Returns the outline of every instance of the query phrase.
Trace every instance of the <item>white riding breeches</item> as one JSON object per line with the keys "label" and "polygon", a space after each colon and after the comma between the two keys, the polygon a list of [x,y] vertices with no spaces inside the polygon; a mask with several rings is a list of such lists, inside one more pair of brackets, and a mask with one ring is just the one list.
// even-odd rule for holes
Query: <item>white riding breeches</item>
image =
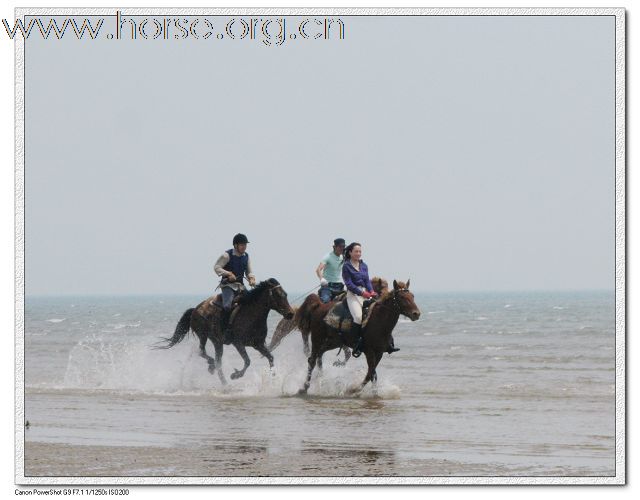
{"label": "white riding breeches", "polygon": [[348,307],[353,319],[353,322],[360,325],[362,324],[363,308],[364,298],[351,292],[352,291],[347,291],[347,295],[346,298]]}

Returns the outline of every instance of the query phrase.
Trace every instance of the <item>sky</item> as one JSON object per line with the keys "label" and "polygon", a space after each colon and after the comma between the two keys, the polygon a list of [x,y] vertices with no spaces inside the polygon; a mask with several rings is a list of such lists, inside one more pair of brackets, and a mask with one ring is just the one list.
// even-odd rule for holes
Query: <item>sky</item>
{"label": "sky", "polygon": [[[409,278],[416,291],[547,290],[613,289],[615,281],[615,117],[614,18],[578,16],[344,17],[345,39],[295,40],[268,47],[259,40],[145,40],[43,41],[34,36],[25,43],[25,294],[208,294],[219,283],[212,266],[238,231],[247,234],[254,271],[259,280],[275,277],[290,291],[306,291],[318,283],[314,270],[337,236],[360,243],[371,274],[403,280]],[[289,18],[289,34],[302,18]]]}

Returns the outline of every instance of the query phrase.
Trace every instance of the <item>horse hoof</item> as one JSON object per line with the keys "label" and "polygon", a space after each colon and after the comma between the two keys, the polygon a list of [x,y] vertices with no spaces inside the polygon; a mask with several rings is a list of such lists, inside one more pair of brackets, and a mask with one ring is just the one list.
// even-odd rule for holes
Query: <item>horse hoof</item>
{"label": "horse hoof", "polygon": [[359,386],[351,386],[346,389],[345,394],[349,395],[353,395],[358,393],[361,391],[361,387]]}
{"label": "horse hoof", "polygon": [[215,372],[215,367],[211,365],[209,365],[208,370],[208,371],[210,374],[214,374]]}
{"label": "horse hoof", "polygon": [[306,395],[308,390],[307,388],[302,388],[298,391],[298,395]]}
{"label": "horse hoof", "polygon": [[236,369],[230,376],[231,379],[234,380],[240,377],[241,376],[241,372],[240,371]]}

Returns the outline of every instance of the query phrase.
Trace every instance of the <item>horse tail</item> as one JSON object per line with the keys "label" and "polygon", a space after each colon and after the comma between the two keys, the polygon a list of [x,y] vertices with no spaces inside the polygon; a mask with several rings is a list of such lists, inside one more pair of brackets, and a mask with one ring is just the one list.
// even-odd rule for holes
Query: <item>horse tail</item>
{"label": "horse tail", "polygon": [[183,314],[176,327],[174,334],[171,338],[164,338],[160,341],[166,343],[163,345],[155,346],[156,349],[167,349],[172,347],[182,341],[189,331],[190,329],[190,323],[192,314],[195,308],[188,308]]}
{"label": "horse tail", "polygon": [[286,336],[293,331],[298,327],[298,312],[299,308],[293,306],[294,313],[294,317],[291,319],[282,318],[278,324],[274,333],[271,340],[269,347],[268,346],[269,351],[273,351],[281,342],[284,338]]}
{"label": "horse tail", "polygon": [[297,311],[294,319],[297,319],[297,326],[303,334],[309,334],[311,330],[312,313],[322,304],[321,300],[317,294],[312,294],[307,297]]}

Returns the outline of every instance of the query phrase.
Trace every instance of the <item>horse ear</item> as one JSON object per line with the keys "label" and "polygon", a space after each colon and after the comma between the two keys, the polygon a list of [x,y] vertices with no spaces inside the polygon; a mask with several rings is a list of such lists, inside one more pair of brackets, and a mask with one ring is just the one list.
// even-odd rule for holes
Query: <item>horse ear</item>
{"label": "horse ear", "polygon": [[410,279],[408,279],[406,283],[406,287],[404,288],[409,289],[410,283]]}
{"label": "horse ear", "polygon": [[396,280],[394,278],[393,284],[394,290],[397,290],[398,288],[398,284]]}

